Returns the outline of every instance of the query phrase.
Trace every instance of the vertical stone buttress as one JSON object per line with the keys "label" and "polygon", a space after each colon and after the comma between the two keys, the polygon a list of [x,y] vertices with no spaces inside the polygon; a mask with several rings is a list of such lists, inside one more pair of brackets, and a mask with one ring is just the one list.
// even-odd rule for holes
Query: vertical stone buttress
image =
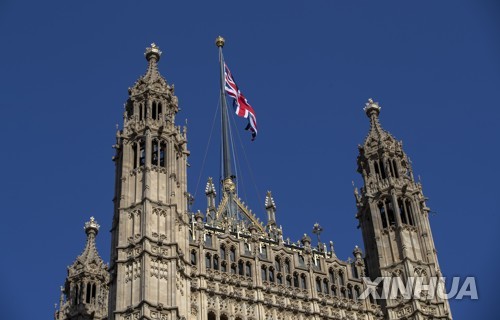
{"label": "vertical stone buttress", "polygon": [[[439,266],[428,218],[430,209],[426,205],[421,184],[414,180],[410,162],[402,147],[402,142],[398,141],[389,133],[381,128],[379,121],[380,106],[370,99],[364,109],[370,120],[371,128],[363,146],[359,146],[358,171],[363,177],[364,185],[360,193],[355,191],[358,210],[357,217],[360,221],[366,253],[366,264],[368,273],[372,280],[380,276],[399,278],[405,286],[411,277],[421,277],[424,285],[429,284],[432,277],[442,276]],[[393,299],[381,300],[386,319],[426,319],[430,316],[434,319],[451,319],[448,301],[438,297],[434,293],[423,290],[419,297],[404,299],[400,296]]]}
{"label": "vertical stone buttress", "polygon": [[86,222],[84,228],[87,235],[87,242],[84,250],[72,265],[68,267],[68,275],[66,279],[64,287],[61,287],[61,296],[59,304],[59,309],[55,315],[55,320],[101,320],[107,318],[108,294],[108,284],[109,280],[108,267],[102,260],[97,251],[95,243],[95,239],[99,229],[97,222],[91,217],[90,221]]}
{"label": "vertical stone buttress", "polygon": [[186,171],[188,155],[186,129],[175,125],[175,115],[179,110],[177,98],[174,94],[174,87],[168,84],[158,71],[157,66],[162,51],[153,43],[146,51],[145,56],[148,63],[147,72],[129,90],[129,96],[125,108],[123,129],[117,132],[116,154],[114,158],[116,169],[115,191],[110,266],[110,285],[109,320],[136,319],[180,319],[189,312],[188,266],[184,255],[188,250],[188,229]]}

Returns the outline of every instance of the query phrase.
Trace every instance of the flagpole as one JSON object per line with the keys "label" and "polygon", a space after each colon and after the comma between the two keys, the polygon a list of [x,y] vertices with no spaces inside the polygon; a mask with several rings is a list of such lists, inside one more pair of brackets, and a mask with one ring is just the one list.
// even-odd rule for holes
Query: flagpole
{"label": "flagpole", "polygon": [[233,178],[234,178],[231,167],[230,151],[229,142],[229,135],[227,113],[227,106],[224,87],[225,87],[224,63],[222,51],[225,41],[221,36],[217,36],[215,43],[219,49],[220,75],[220,90],[222,106],[222,128],[223,170],[223,185],[225,190],[234,189],[234,183]]}

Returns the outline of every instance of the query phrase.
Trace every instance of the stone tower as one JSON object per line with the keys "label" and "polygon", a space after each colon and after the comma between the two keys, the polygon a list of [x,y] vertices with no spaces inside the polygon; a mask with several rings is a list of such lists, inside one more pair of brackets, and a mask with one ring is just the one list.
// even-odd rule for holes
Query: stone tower
{"label": "stone tower", "polygon": [[169,85],[159,72],[157,66],[161,56],[161,50],[153,43],[145,52],[145,57],[148,63],[147,71],[129,90],[129,96],[125,108],[123,129],[117,132],[116,153],[114,159],[116,166],[114,209],[111,238],[109,320],[140,319],[155,319],[176,320],[180,318],[179,309],[184,314],[189,302],[188,271],[184,254],[188,251],[189,237],[187,217],[187,199],[186,172],[188,152],[187,148],[186,129],[175,125],[175,117],[179,109],[173,86]]}
{"label": "stone tower", "polygon": [[58,310],[55,315],[55,320],[99,320],[107,318],[108,296],[108,285],[109,279],[108,266],[106,266],[98,253],[95,244],[95,238],[99,230],[99,226],[92,216],[89,222],[86,223],[84,228],[87,235],[87,241],[84,251],[68,269],[68,275],[66,279],[64,287],[61,287],[61,296]]}
{"label": "stone tower", "polygon": [[[423,289],[441,275],[428,217],[430,209],[426,205],[421,184],[414,180],[411,164],[402,147],[402,142],[398,141],[388,132],[381,128],[379,121],[380,106],[370,98],[364,109],[370,121],[370,130],[363,146],[359,146],[358,171],[363,176],[364,184],[359,194],[356,189],[355,193],[358,211],[357,215],[362,231],[366,254],[365,258],[367,271],[372,280],[378,277],[391,277],[395,282],[399,278],[404,286],[413,277],[422,281]],[[404,299],[401,295],[387,299],[380,300],[386,319],[451,319],[448,302],[431,291],[434,286],[429,286],[430,290],[422,290],[419,296]]]}

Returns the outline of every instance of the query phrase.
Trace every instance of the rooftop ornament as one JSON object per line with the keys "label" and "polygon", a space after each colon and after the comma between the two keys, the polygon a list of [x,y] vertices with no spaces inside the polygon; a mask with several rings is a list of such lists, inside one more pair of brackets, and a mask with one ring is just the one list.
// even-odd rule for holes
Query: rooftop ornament
{"label": "rooftop ornament", "polygon": [[313,231],[312,229],[313,234],[316,234],[318,242],[319,245],[321,243],[320,238],[320,234],[322,233],[323,229],[319,224],[320,223],[315,223],[313,227]]}

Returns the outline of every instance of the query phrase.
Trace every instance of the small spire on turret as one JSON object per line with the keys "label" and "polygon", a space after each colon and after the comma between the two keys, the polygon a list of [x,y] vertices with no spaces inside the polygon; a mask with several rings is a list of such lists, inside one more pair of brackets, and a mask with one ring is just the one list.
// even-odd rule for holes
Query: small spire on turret
{"label": "small spire on turret", "polygon": [[84,229],[87,235],[89,235],[91,232],[95,234],[96,236],[99,230],[100,226],[97,222],[93,216],[89,218],[91,220],[85,223]]}
{"label": "small spire on turret", "polygon": [[144,54],[146,58],[147,61],[149,61],[154,58],[157,63],[160,59],[162,52],[159,48],[154,42],[153,44],[152,42],[151,47],[146,48],[146,50]]}
{"label": "small spire on turret", "polygon": [[363,109],[366,113],[369,118],[371,118],[372,114],[376,114],[378,116],[380,112],[381,108],[378,103],[379,102],[374,102],[372,98],[369,98],[368,101]]}
{"label": "small spire on turret", "polygon": [[214,185],[212,177],[209,177],[206,185],[205,192],[206,195],[213,194],[215,197],[216,193],[215,185]]}
{"label": "small spire on turret", "polygon": [[275,214],[276,210],[276,206],[274,200],[272,196],[271,191],[267,191],[265,202],[265,205],[268,216],[268,225],[275,225],[276,223],[276,218]]}

